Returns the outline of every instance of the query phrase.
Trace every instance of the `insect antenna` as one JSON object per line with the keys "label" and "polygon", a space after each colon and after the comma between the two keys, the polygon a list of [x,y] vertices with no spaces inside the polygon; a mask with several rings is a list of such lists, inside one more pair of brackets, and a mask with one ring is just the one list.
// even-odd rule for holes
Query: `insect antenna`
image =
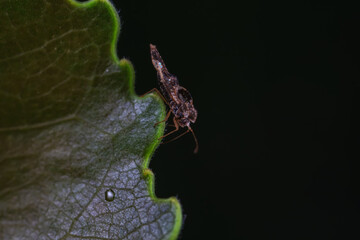
{"label": "insect antenna", "polygon": [[171,142],[181,137],[186,134],[187,134],[190,130],[194,138],[196,145],[195,149],[194,150],[195,155],[197,153],[199,148],[198,141],[196,137],[194,132],[190,126],[188,126],[188,130],[179,135],[168,141],[162,143],[165,144]]}
{"label": "insect antenna", "polygon": [[192,127],[191,129],[189,125],[188,128],[188,130],[190,130],[194,138],[196,145],[195,149],[194,150],[195,155],[197,153],[199,148],[198,141],[193,130],[192,131]]}

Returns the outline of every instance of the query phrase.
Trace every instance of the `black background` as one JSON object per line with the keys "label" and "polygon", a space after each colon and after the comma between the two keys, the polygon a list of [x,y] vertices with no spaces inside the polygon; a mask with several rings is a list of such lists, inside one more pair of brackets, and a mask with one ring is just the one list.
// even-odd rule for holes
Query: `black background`
{"label": "black background", "polygon": [[149,166],[155,174],[156,196],[163,198],[177,196],[181,203],[185,219],[179,239],[360,239],[359,224],[360,208],[359,179],[359,123],[358,110],[360,73],[359,68],[359,7],[340,1],[222,1],[218,0],[164,1],[113,1],[121,19],[121,32],[118,44],[118,56],[127,58],[134,64],[136,75],[135,91],[140,95],[157,86],[156,72],[150,61],[149,42],[157,46],[170,72],[177,76],[181,85],[190,91],[199,114],[197,122],[193,126],[200,143],[199,154],[193,155],[194,142],[190,133],[177,141],[158,147]]}

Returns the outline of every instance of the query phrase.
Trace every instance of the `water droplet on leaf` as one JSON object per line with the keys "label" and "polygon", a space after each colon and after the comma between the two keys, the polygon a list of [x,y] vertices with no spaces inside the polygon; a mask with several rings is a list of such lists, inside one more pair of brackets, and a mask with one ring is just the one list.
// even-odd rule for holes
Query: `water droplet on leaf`
{"label": "water droplet on leaf", "polygon": [[115,194],[113,190],[111,189],[109,189],[105,191],[105,200],[109,201],[113,201],[115,197]]}

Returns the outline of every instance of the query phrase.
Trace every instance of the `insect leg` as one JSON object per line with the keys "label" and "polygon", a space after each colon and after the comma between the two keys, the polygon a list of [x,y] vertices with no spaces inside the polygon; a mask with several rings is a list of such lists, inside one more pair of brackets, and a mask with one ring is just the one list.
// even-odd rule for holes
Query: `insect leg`
{"label": "insect leg", "polygon": [[169,110],[164,120],[158,122],[154,124],[154,127],[163,122],[166,122],[168,119],[171,113],[171,110]]}
{"label": "insect leg", "polygon": [[195,141],[196,145],[195,150],[194,148],[194,153],[197,153],[198,152],[198,148],[199,148],[197,139],[193,130],[189,127],[188,126],[188,130],[181,134],[168,141],[162,143],[165,144],[171,142],[181,137],[186,134],[190,131],[191,131]]}
{"label": "insect leg", "polygon": [[171,142],[175,140],[188,133],[190,131],[188,128],[188,130],[179,135],[168,141],[162,143],[165,144]]}
{"label": "insect leg", "polygon": [[174,116],[173,121],[175,125],[176,130],[175,128],[173,131],[172,131],[166,134],[159,138],[160,139],[161,139],[179,130],[179,126],[177,122],[175,117]]}
{"label": "insect leg", "polygon": [[166,104],[170,107],[169,103],[167,101],[161,93],[157,88],[154,88],[149,91],[140,96],[140,98],[144,97],[145,95],[151,93],[155,91],[156,93],[157,91],[157,93]]}

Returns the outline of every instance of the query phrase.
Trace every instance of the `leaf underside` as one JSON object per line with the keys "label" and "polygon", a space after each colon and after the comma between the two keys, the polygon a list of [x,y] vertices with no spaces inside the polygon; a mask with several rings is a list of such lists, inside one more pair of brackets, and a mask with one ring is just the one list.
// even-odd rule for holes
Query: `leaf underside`
{"label": "leaf underside", "polygon": [[[157,199],[154,194],[152,172],[147,169],[149,158],[158,144],[157,140],[163,131],[163,127],[156,129],[152,125],[164,117],[164,107],[157,97],[137,98],[133,89],[134,72],[131,64],[126,60],[119,61],[115,54],[119,25],[119,19],[113,6],[106,0],[94,0],[82,4],[69,0],[0,0],[0,188],[0,239],[173,239],[177,237],[181,223],[181,208],[175,197],[165,200]],[[106,201],[105,193],[109,188],[116,194],[113,201]]]}

